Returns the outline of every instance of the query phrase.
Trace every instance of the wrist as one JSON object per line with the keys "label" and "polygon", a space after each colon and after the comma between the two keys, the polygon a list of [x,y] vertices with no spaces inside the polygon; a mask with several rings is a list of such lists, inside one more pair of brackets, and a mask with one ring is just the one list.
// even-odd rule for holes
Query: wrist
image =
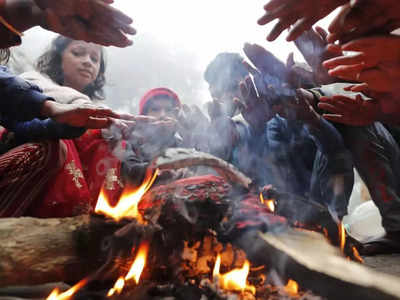
{"label": "wrist", "polygon": [[51,100],[47,100],[45,101],[44,102],[42,108],[40,112],[41,116],[44,117],[49,118],[53,116],[54,115],[55,107],[57,104],[57,103]]}

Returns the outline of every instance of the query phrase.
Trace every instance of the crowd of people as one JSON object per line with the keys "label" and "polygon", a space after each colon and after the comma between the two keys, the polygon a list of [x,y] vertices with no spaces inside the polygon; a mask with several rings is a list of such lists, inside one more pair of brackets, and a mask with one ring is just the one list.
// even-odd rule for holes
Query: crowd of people
{"label": "crowd of people", "polygon": [[[400,252],[400,183],[398,178],[400,153],[396,132],[400,110],[398,81],[400,77],[400,38],[393,31],[400,28],[400,3],[396,0],[323,0],[270,0],[264,7],[264,15],[257,21],[261,26],[278,19],[267,38],[273,42],[284,30],[289,29],[288,42],[293,41],[308,64],[296,63],[290,55],[286,63],[281,62],[271,53],[259,45],[247,44],[243,47],[246,58],[237,53],[219,53],[203,73],[213,100],[207,104],[208,117],[196,106],[188,107],[173,90],[164,87],[151,89],[139,101],[139,115],[120,114],[108,109],[103,90],[106,80],[103,46],[127,47],[132,43],[126,36],[135,34],[130,17],[109,5],[112,1],[86,0],[10,0],[0,2],[0,31],[3,60],[7,60],[9,47],[20,44],[20,33],[36,25],[59,33],[45,53],[38,58],[35,71],[13,76],[5,66],[0,68],[0,120],[3,127],[0,142],[0,217],[65,217],[87,212],[93,209],[102,188],[112,203],[117,201],[126,185],[139,185],[150,162],[167,147],[188,147],[213,154],[233,164],[252,179],[260,187],[269,186],[325,205],[336,219],[341,220],[346,213],[354,182],[354,167],[360,174],[381,214],[386,235],[366,241],[360,250],[364,255]],[[158,182],[189,176],[194,170],[163,171],[158,177]],[[327,30],[312,25],[338,8],[338,13]]]}

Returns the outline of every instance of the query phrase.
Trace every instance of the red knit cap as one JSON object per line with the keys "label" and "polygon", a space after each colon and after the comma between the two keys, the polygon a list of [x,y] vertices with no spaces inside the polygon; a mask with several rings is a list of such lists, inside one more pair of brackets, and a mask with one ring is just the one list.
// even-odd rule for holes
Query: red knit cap
{"label": "red knit cap", "polygon": [[150,101],[155,97],[161,96],[165,96],[169,98],[174,101],[176,106],[180,108],[181,106],[181,102],[177,94],[171,90],[167,88],[161,88],[163,87],[159,88],[155,88],[148,91],[141,99],[139,103],[139,115],[143,115],[147,113],[147,108]]}

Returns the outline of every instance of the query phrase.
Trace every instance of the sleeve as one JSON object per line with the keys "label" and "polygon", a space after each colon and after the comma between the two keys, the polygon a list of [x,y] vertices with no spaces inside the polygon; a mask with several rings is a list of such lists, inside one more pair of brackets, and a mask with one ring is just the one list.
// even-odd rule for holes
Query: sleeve
{"label": "sleeve", "polygon": [[46,76],[38,72],[34,71],[32,71],[21,74],[22,78],[30,83],[38,86],[42,89],[45,94],[54,99],[56,102],[66,104],[89,104],[93,103],[89,97],[83,94],[72,88],[60,85],[54,82]]}
{"label": "sleeve", "polygon": [[25,122],[15,122],[14,124],[7,126],[7,129],[13,132],[15,139],[18,144],[29,142],[34,142],[46,140],[57,139],[71,139],[76,138],[80,136],[85,133],[85,128],[78,127],[74,127],[64,124],[58,123],[51,119],[39,120],[41,119],[35,119]]}
{"label": "sleeve", "polygon": [[0,111],[2,120],[6,119],[13,120],[25,121],[40,117],[41,110],[44,102],[47,100],[52,100],[51,98],[43,94],[39,88],[16,76],[11,74],[6,67],[2,66],[0,68]]}

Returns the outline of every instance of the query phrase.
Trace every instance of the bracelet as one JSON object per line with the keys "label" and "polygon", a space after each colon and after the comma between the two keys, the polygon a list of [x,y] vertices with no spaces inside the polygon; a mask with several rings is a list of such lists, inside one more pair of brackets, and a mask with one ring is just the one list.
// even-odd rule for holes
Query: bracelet
{"label": "bracelet", "polygon": [[23,33],[22,33],[16,29],[10,24],[0,15],[0,23],[1,23],[8,29],[15,34],[21,37],[22,35],[23,37]]}

